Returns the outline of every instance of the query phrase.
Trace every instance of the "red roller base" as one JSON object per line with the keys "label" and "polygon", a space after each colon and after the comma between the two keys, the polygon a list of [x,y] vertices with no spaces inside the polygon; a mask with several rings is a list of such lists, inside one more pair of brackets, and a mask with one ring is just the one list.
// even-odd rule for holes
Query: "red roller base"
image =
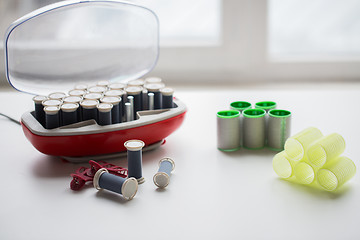
{"label": "red roller base", "polygon": [[162,121],[138,127],[122,130],[94,134],[63,136],[41,136],[33,133],[21,122],[24,133],[27,138],[37,150],[47,155],[75,157],[106,154],[126,151],[124,144],[127,140],[134,139],[138,139],[144,141],[145,145],[149,145],[160,141],[164,139],[177,129],[183,123],[186,111],[174,117]]}

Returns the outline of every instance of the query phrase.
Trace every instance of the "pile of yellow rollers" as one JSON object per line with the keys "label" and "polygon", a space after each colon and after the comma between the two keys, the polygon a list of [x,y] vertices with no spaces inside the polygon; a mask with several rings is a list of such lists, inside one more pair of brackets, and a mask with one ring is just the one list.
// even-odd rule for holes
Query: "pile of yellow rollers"
{"label": "pile of yellow rollers", "polygon": [[345,142],[342,136],[336,133],[324,136],[318,128],[310,127],[287,139],[285,143],[285,150],[275,155],[273,159],[273,168],[277,175],[283,178],[294,182],[311,186],[319,186],[327,191],[334,191],[344,184],[354,176],[356,172],[356,167],[353,161],[347,157],[341,155],[345,149]]}

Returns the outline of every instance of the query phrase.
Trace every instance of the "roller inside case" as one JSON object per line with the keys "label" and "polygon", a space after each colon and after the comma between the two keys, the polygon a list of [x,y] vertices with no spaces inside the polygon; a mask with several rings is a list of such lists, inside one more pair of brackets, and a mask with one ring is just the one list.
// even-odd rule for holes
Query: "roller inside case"
{"label": "roller inside case", "polygon": [[47,135],[51,136],[52,134],[67,133],[69,134],[74,133],[81,133],[85,134],[108,131],[111,131],[119,129],[125,129],[142,126],[174,117],[178,115],[186,112],[186,106],[179,100],[175,98],[173,108],[152,110],[148,110],[138,111],[136,114],[136,119],[128,122],[117,123],[104,126],[99,125],[95,119],[86,120],[52,129],[46,129],[35,117],[35,111],[30,111],[23,114],[21,118],[21,122],[32,132],[39,135]]}
{"label": "roller inside case", "polygon": [[[95,119],[92,119],[88,120],[83,120],[76,123],[65,125],[60,126],[59,129],[73,129],[94,125],[99,125],[96,127],[101,127]],[[137,118],[132,121],[136,121],[145,116],[158,116],[169,111],[171,111],[171,108],[167,109],[149,110],[145,110],[137,112],[136,117]],[[35,115],[35,111],[30,111],[25,113],[24,113],[21,119],[22,122],[25,123],[31,121],[33,125],[35,122],[36,120],[37,124],[35,125],[39,125],[44,128],[45,131],[45,127],[36,119]],[[130,122],[123,122],[121,123],[114,123],[110,125],[116,125],[128,123]],[[173,108],[178,108],[179,106],[174,102]],[[47,129],[50,130],[54,130],[52,129]],[[179,100],[174,100],[177,101]]]}

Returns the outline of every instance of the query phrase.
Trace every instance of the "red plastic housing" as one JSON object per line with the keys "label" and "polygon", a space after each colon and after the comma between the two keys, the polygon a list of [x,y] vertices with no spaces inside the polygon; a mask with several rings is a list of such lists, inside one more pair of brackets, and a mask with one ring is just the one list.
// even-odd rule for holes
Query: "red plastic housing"
{"label": "red plastic housing", "polygon": [[180,114],[168,119],[138,127],[115,131],[93,134],[62,136],[41,136],[33,133],[22,123],[22,127],[25,135],[27,138],[37,150],[47,155],[75,157],[106,154],[121,152],[125,151],[124,142],[131,139],[138,139],[144,141],[146,146],[160,141],[164,139],[177,129],[183,122],[186,112]]}

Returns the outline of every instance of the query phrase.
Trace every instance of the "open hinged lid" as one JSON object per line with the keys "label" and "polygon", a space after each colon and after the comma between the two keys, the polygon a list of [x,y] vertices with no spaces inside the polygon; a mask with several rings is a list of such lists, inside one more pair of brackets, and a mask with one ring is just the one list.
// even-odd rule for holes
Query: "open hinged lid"
{"label": "open hinged lid", "polygon": [[92,0],[90,1],[66,1],[53,4],[37,10],[17,20],[9,27],[5,36],[5,48],[6,75],[9,82],[14,88],[20,91],[37,94],[47,94],[52,91],[67,91],[72,89],[77,82],[94,83],[101,80],[109,80],[115,82],[126,82],[140,77],[152,70],[157,61],[159,52],[159,27],[157,16],[149,9],[133,4],[116,1],[102,1]]}

